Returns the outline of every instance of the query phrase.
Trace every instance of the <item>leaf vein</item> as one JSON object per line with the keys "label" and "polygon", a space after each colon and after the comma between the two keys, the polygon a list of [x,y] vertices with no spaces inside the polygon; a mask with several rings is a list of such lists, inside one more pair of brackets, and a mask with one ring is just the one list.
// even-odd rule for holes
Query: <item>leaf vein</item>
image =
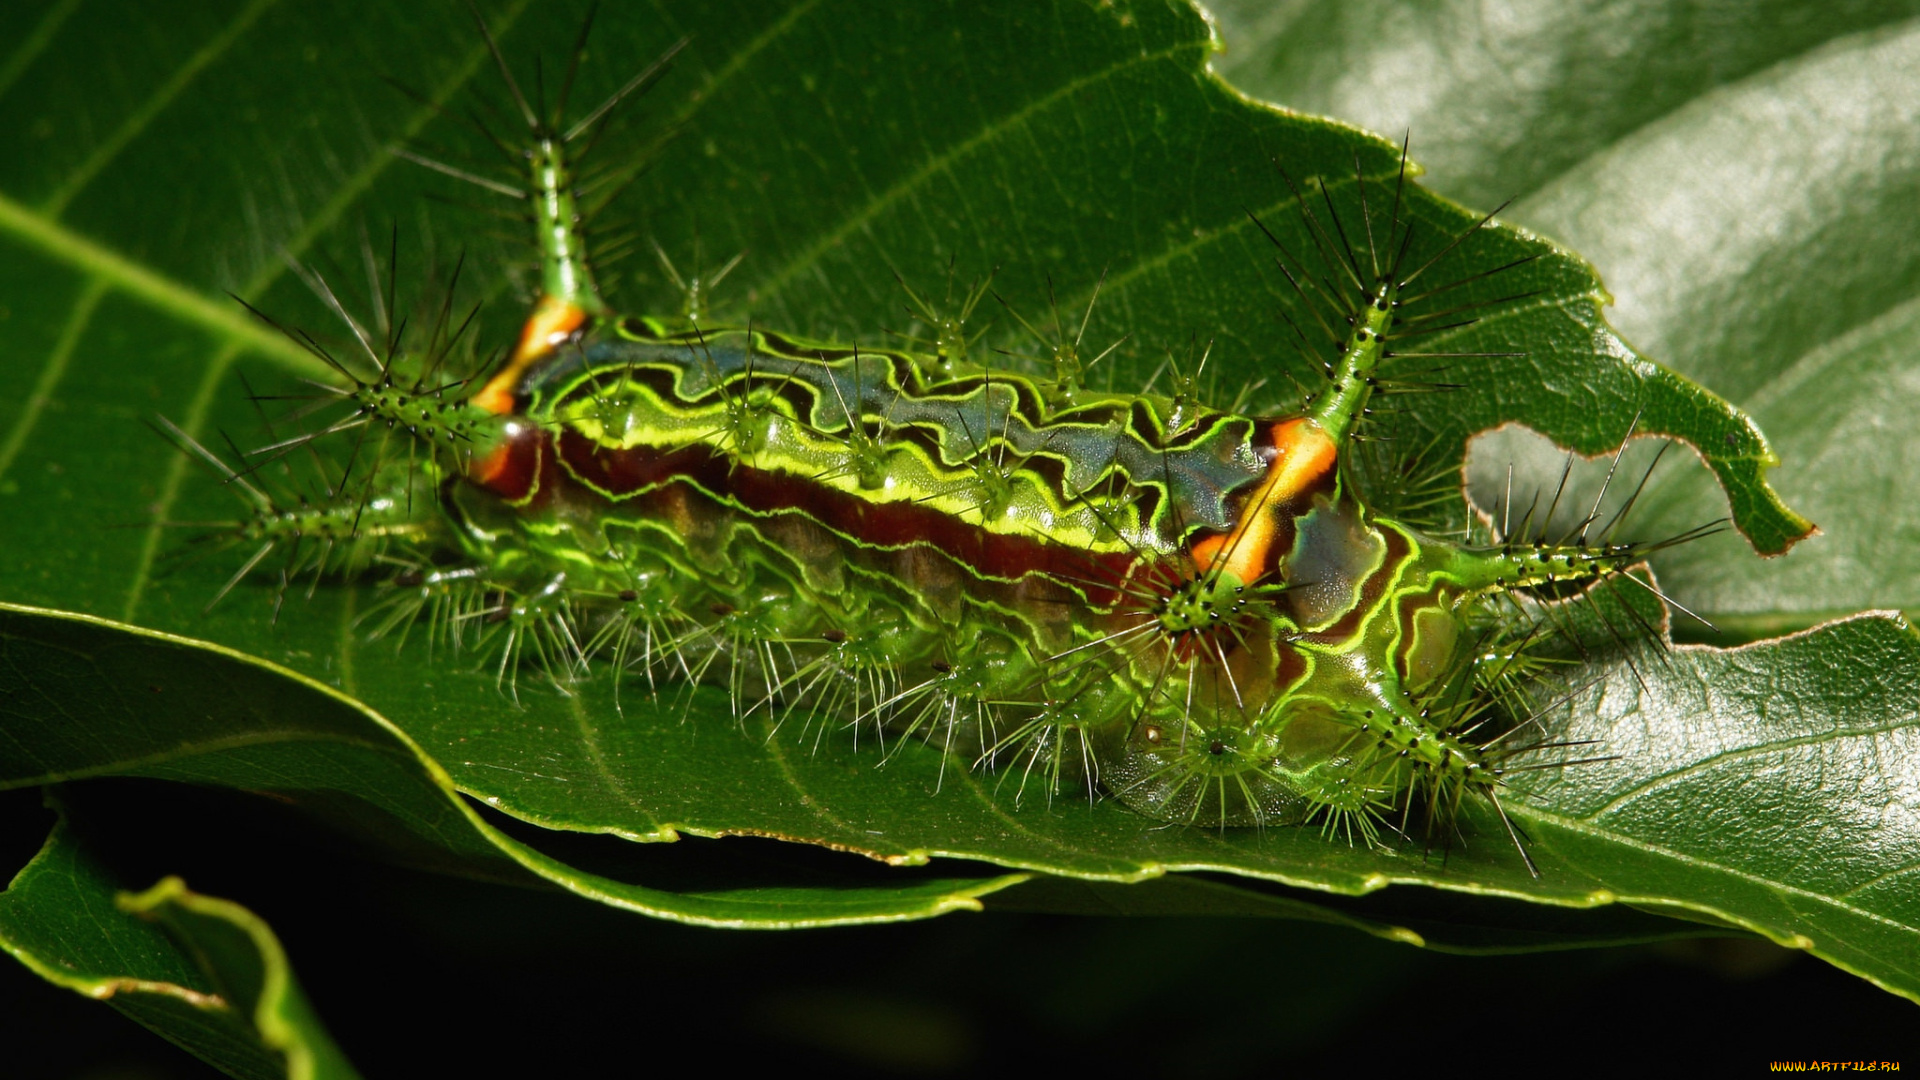
{"label": "leaf vein", "polygon": [[107,290],[107,283],[98,276],[89,280],[75,301],[67,322],[21,411],[0,447],[0,476],[4,476],[23,447],[65,373],[74,348],[88,326],[100,300]]}
{"label": "leaf vein", "polygon": [[115,157],[169,107],[195,78],[234,44],[276,0],[253,0],[226,28],[216,35],[182,65],[155,91],[65,179],[41,205],[40,211],[50,219],[58,219],[67,207]]}
{"label": "leaf vein", "polygon": [[816,264],[822,254],[843,243],[850,236],[868,229],[881,212],[906,198],[938,175],[949,173],[954,163],[984,146],[997,135],[1009,131],[1087,87],[1096,85],[1127,69],[1168,59],[1197,47],[1189,41],[1174,46],[1142,54],[1065,83],[996,121],[933,157],[808,246],[767,279],[756,290],[762,299],[770,302],[795,276]]}

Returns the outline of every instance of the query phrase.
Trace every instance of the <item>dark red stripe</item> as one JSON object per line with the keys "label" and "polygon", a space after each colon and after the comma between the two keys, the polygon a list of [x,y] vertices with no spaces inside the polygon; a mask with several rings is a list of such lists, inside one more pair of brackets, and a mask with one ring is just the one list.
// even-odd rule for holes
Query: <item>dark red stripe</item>
{"label": "dark red stripe", "polygon": [[[1030,537],[992,532],[924,505],[908,502],[874,503],[838,489],[788,474],[757,469],[733,461],[702,443],[666,451],[647,447],[607,448],[571,430],[562,430],[558,455],[545,452],[550,444],[547,433],[530,425],[527,434],[509,444],[493,479],[480,485],[505,498],[518,501],[534,491],[533,506],[609,498],[629,503],[676,480],[690,484],[709,496],[757,515],[796,512],[860,544],[888,549],[922,545],[939,551],[981,576],[1011,581],[1036,572],[1076,586],[1097,606],[1114,606],[1120,599],[1115,589],[1136,559],[1131,553],[1094,554]],[[1107,589],[1089,588],[1091,582],[1110,583]]]}
{"label": "dark red stripe", "polygon": [[523,424],[520,429],[471,462],[468,467],[468,477],[477,485],[510,502],[542,505],[551,497],[550,489],[560,475],[549,450],[550,440],[545,431],[533,424]]}

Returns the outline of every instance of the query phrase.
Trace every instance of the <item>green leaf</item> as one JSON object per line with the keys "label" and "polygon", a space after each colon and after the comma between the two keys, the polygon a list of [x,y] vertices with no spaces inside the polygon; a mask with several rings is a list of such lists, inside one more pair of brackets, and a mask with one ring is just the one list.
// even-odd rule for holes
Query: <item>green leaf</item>
{"label": "green leaf", "polygon": [[8,737],[0,746],[0,790],[104,776],[139,777],[239,789],[299,805],[392,858],[425,868],[521,883],[551,883],[608,904],[659,917],[715,926],[787,928],[893,921],[980,907],[977,897],[1025,880],[1021,873],[960,880],[933,878],[875,887],[792,887],[781,885],[677,892],[618,881],[576,869],[505,835],[456,792],[445,771],[388,721],[325,686],[229,649],[79,616],[0,604],[0,711]]}
{"label": "green leaf", "polygon": [[[1482,205],[1518,197],[1509,217],[1573,247],[1597,265],[1617,303],[1612,316],[1628,338],[1667,364],[1740,403],[1767,431],[1784,465],[1769,477],[1822,531],[1778,563],[1751,559],[1727,536],[1665,552],[1657,563],[1675,598],[1743,638],[1797,628],[1868,607],[1920,608],[1920,461],[1914,458],[1920,321],[1913,308],[1920,274],[1910,210],[1920,196],[1920,26],[1912,0],[1812,6],[1779,0],[1744,5],[1738,18],[1720,19],[1698,5],[1649,0],[1574,13],[1543,4],[1495,21],[1468,0],[1412,8],[1385,0],[1281,6],[1226,0],[1216,5],[1230,48],[1220,68],[1247,92],[1389,131],[1407,130],[1439,189]],[[1678,528],[1698,523],[1714,496],[1707,476],[1670,469],[1650,486],[1643,519]]]}
{"label": "green leaf", "polygon": [[[1018,791],[1021,778],[969,775],[921,747],[882,756],[733,720],[724,693],[710,688],[616,701],[604,679],[567,698],[523,680],[516,702],[470,657],[367,641],[360,618],[379,595],[367,586],[296,587],[276,619],[264,576],[201,614],[245,553],[191,560],[186,537],[153,523],[231,517],[231,498],[138,424],[158,411],[210,442],[225,429],[247,446],[260,427],[234,376],[275,391],[316,366],[219,295],[225,288],[320,336],[343,337],[336,320],[286,271],[282,253],[315,263],[365,312],[364,237],[403,227],[403,288],[428,276],[417,250],[466,255],[488,343],[505,341],[518,315],[513,248],[476,214],[423,199],[476,197],[387,153],[396,140],[481,156],[478,138],[372,77],[389,72],[435,103],[498,95],[473,34],[450,12],[360,11],[292,2],[242,6],[149,25],[134,4],[121,22],[51,4],[0,15],[18,47],[0,66],[0,132],[35,151],[0,161],[0,509],[0,597],[145,625],[263,657],[308,681],[176,639],[143,638],[141,648],[173,648],[180,690],[251,726],[303,783],[277,788],[205,736],[223,730],[181,707],[166,726],[143,726],[124,697],[139,685],[95,658],[6,721],[28,748],[12,783],[130,771],[344,801],[416,822],[397,835],[435,838],[417,857],[513,863],[603,899],[620,891],[503,837],[447,786],[536,825],[644,839],[748,833],[848,848],[909,865],[945,855],[1105,883],[1201,869],[1350,895],[1408,882],[1579,908],[1626,900],[1799,942],[1908,995],[1915,990],[1913,914],[1895,890],[1850,897],[1859,880],[1808,880],[1742,842],[1758,825],[1708,829],[1710,789],[1687,786],[1724,748],[1699,732],[1752,728],[1741,748],[1779,754],[1804,776],[1823,751],[1910,764],[1910,631],[1879,621],[1881,667],[1863,667],[1853,622],[1738,654],[1761,689],[1737,703],[1683,695],[1716,669],[1703,652],[1600,674],[1596,710],[1632,763],[1566,770],[1572,786],[1544,780],[1508,808],[1533,834],[1544,876],[1530,879],[1494,821],[1475,820],[1472,847],[1433,857],[1356,850],[1307,830],[1213,833],[1162,829],[1113,805]],[[611,206],[684,266],[710,270],[746,250],[718,299],[722,312],[793,330],[875,342],[904,325],[895,268],[924,292],[986,276],[1019,311],[1040,317],[1052,281],[1071,319],[1106,275],[1088,339],[1129,341],[1106,367],[1119,386],[1143,384],[1170,350],[1208,340],[1223,399],[1258,381],[1277,408],[1287,376],[1309,377],[1272,314],[1285,291],[1247,209],[1279,222],[1288,202],[1269,157],[1299,176],[1391,175],[1399,148],[1346,126],[1242,99],[1203,70],[1214,48],[1202,18],[1179,3],[1000,5],[716,4],[602,15],[576,100],[592,100],[683,35],[693,40],[673,73],[646,99],[637,133],[676,133]],[[1474,238],[1463,273],[1540,253],[1512,284],[1541,294],[1451,338],[1463,350],[1526,351],[1475,368],[1462,391],[1416,399],[1385,431],[1457,463],[1471,434],[1517,420],[1584,454],[1610,450],[1628,430],[1676,435],[1705,455],[1753,547],[1780,552],[1805,530],[1765,482],[1774,457],[1754,425],[1722,399],[1633,352],[1600,318],[1600,286],[1579,258],[1511,228]],[[514,63],[562,57],[577,26],[517,3],[488,13]],[[679,305],[665,273],[636,258],[611,292],[638,312]],[[20,649],[124,632],[20,612]],[[1420,190],[1409,205],[1424,227],[1459,234],[1479,216]],[[1621,809],[1645,804],[1641,789],[1690,791],[1694,810],[1646,827]],[[372,784],[328,756],[360,742],[372,758],[415,778]],[[54,762],[69,694],[92,705],[90,738]],[[1878,717],[1892,748],[1771,724],[1785,713],[1844,734]],[[1818,819],[1853,821],[1864,809],[1848,791],[1817,791]],[[656,914],[749,897],[673,894],[631,902]],[[1033,349],[1010,319],[995,318],[979,348]],[[1847,867],[1874,841],[1843,829],[1820,840]],[[916,914],[971,894],[950,881],[917,898]],[[248,696],[285,693],[305,703],[249,717]],[[128,747],[188,744],[150,769]],[[1701,497],[1669,511],[1689,525],[1712,515]],[[1858,686],[1812,678],[1825,665],[1860,673]],[[871,889],[869,915],[909,910]],[[1667,587],[1692,596],[1678,563]]]}
{"label": "green leaf", "polygon": [[278,939],[264,921],[237,903],[192,892],[179,878],[167,878],[141,893],[127,893],[63,813],[41,850],[0,895],[0,947],[51,983],[108,1003],[131,1018],[235,1077],[327,1080],[358,1075],[334,1045],[302,993]]}

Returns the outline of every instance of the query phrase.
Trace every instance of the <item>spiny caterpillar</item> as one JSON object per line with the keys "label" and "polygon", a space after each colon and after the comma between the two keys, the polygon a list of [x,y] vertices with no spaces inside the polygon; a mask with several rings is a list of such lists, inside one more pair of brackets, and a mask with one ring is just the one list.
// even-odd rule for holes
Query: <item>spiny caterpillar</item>
{"label": "spiny caterpillar", "polygon": [[[407,436],[407,454],[382,456],[332,502],[286,508],[249,485],[250,516],[228,534],[253,551],[228,588],[283,546],[292,572],[351,578],[381,572],[390,594],[365,625],[385,636],[427,620],[434,638],[485,650],[509,693],[532,661],[560,693],[589,676],[721,682],[739,715],[762,709],[922,738],[976,763],[1037,772],[1052,790],[1074,777],[1153,819],[1202,826],[1318,824],[1371,843],[1419,806],[1448,828],[1462,798],[1498,799],[1515,758],[1553,748],[1529,695],[1539,623],[1526,613],[1571,588],[1619,578],[1660,544],[1619,544],[1593,518],[1551,542],[1532,517],[1479,545],[1430,535],[1369,505],[1354,463],[1355,433],[1377,395],[1398,388],[1383,369],[1396,358],[1486,355],[1409,351],[1408,342],[1459,326],[1511,296],[1449,304],[1449,297],[1529,260],[1446,281],[1447,260],[1492,214],[1459,236],[1418,239],[1402,212],[1406,170],[1370,196],[1356,160],[1358,219],[1343,223],[1327,187],[1294,191],[1317,268],[1269,231],[1280,270],[1327,345],[1289,318],[1300,344],[1322,360],[1327,381],[1291,416],[1250,416],[1199,401],[1197,372],[1176,376],[1173,395],[1093,389],[1078,339],[1054,347],[1046,375],[973,363],[963,322],[984,286],[952,317],[914,298],[935,330],[929,351],[835,346],[755,326],[708,325],[692,290],[682,317],[621,316],[601,297],[588,256],[571,148],[664,67],[665,57],[572,127],[526,100],[488,35],[487,42],[532,138],[518,183],[480,182],[526,201],[542,255],[542,294],[509,355],[478,386],[437,372],[464,328],[443,308],[424,351],[356,331],[372,369],[357,370],[304,334],[290,334],[346,380],[331,396],[350,412],[315,435],[384,427]],[[174,428],[172,437],[244,485],[244,478]],[[303,435],[262,449],[267,457],[311,441]]]}

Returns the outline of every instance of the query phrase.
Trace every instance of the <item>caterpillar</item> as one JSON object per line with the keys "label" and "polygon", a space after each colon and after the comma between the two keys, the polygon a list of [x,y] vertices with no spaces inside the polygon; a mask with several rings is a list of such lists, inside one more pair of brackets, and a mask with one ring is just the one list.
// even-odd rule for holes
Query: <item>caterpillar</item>
{"label": "caterpillar", "polygon": [[[362,622],[370,636],[402,635],[424,621],[431,640],[485,653],[511,696],[530,667],[557,693],[588,677],[722,683],[741,716],[757,710],[931,743],[960,760],[1038,775],[1050,792],[1076,780],[1157,821],[1209,827],[1310,825],[1374,845],[1424,809],[1430,836],[1449,829],[1464,798],[1485,798],[1496,810],[1516,759],[1556,751],[1533,698],[1543,606],[1578,588],[1625,579],[1650,552],[1699,534],[1621,544],[1595,514],[1558,538],[1544,531],[1555,506],[1479,538],[1442,536],[1389,513],[1356,448],[1378,397],[1398,391],[1445,389],[1404,364],[1483,355],[1420,351],[1417,342],[1525,295],[1487,295],[1486,283],[1530,260],[1448,280],[1449,260],[1494,214],[1456,236],[1422,237],[1402,214],[1407,168],[1371,193],[1358,165],[1345,220],[1327,183],[1288,178],[1309,247],[1298,251],[1254,216],[1297,303],[1285,322],[1325,375],[1294,411],[1269,416],[1206,403],[1200,359],[1172,369],[1171,393],[1124,393],[1092,386],[1080,337],[1051,344],[1040,370],[997,369],[970,354],[966,320],[990,289],[973,285],[952,312],[907,291],[932,336],[917,348],[869,348],[707,320],[698,284],[676,317],[621,315],[597,285],[577,185],[579,153],[614,109],[664,71],[671,52],[573,125],[527,100],[488,34],[485,38],[530,139],[512,185],[410,154],[417,161],[524,201],[541,255],[540,294],[515,343],[483,379],[451,379],[443,370],[466,328],[443,307],[422,350],[354,328],[363,357],[343,358],[303,333],[288,332],[341,378],[326,394],[345,415],[248,456],[266,459],[342,432],[388,429],[405,447],[329,484],[329,497],[290,507],[249,488],[250,516],[222,534],[253,549],[228,588],[284,547],[289,574],[380,578],[385,598]],[[168,434],[233,480],[243,477],[175,429]]]}

